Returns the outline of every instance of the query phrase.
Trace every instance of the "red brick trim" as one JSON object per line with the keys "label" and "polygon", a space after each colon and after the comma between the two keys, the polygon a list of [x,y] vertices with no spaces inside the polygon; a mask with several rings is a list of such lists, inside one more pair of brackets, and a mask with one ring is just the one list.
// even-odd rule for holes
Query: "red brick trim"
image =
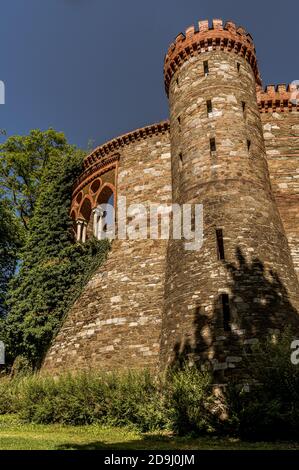
{"label": "red brick trim", "polygon": [[155,135],[169,133],[170,125],[169,121],[161,121],[163,122],[153,124],[149,126],[143,127],[131,132],[118,137],[98,147],[84,159],[84,170],[74,184],[72,199],[74,201],[78,193],[87,185],[102,174],[114,168],[117,170],[118,162],[120,158],[120,153],[116,151],[119,150],[126,145],[129,145],[139,140],[149,138]]}
{"label": "red brick trim", "polygon": [[74,187],[73,193],[73,197],[87,184],[92,182],[95,178],[109,170],[119,161],[120,156],[119,152],[106,158],[99,159],[96,163],[86,169],[79,177],[76,181]]}
{"label": "red brick trim", "polygon": [[130,144],[136,141],[150,137],[161,133],[163,134],[169,131],[170,126],[169,121],[162,121],[162,122],[153,124],[149,126],[143,127],[128,133],[115,138],[102,145],[98,147],[90,154],[84,159],[84,168],[86,169],[92,167],[101,159],[105,158],[109,156],[118,150],[122,147]]}
{"label": "red brick trim", "polygon": [[117,172],[117,168],[119,159],[119,154],[117,154],[106,160],[99,162],[99,164],[92,167],[92,171],[87,171],[83,173],[77,181],[73,191],[72,198],[73,204],[75,201],[75,199],[78,193],[83,190],[83,188],[92,183],[96,179],[101,177],[105,172],[115,169]]}

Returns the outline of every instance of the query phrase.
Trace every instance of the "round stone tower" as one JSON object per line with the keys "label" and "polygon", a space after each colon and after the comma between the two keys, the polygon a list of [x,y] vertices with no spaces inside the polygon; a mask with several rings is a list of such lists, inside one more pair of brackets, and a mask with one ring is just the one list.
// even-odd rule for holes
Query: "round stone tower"
{"label": "round stone tower", "polygon": [[165,59],[165,83],[170,105],[170,117],[173,193],[174,204],[203,204],[203,244],[200,250],[185,250],[185,240],[173,240],[169,241],[161,348],[161,362],[163,366],[186,356],[191,360],[198,358],[210,361],[214,370],[235,369],[241,361],[241,350],[269,332],[290,325],[298,326],[299,288],[287,241],[276,204],[271,191],[261,119],[257,102],[256,89],[261,84],[253,41],[250,35],[242,28],[229,21],[223,26],[222,20],[213,20],[212,24],[200,20],[198,28],[189,27],[185,35],[180,34],[170,47]]}

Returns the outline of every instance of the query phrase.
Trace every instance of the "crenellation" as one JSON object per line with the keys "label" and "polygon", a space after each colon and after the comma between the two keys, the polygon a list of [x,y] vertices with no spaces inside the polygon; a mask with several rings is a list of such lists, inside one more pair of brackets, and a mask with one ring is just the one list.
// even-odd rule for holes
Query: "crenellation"
{"label": "crenellation", "polygon": [[257,95],[259,107],[261,113],[276,112],[282,112],[280,113],[289,112],[295,112],[299,111],[299,99],[297,103],[292,100],[292,92],[294,89],[294,85],[279,84],[277,85],[267,85],[265,89],[259,88],[257,90]]}
{"label": "crenellation", "polygon": [[188,39],[192,36],[194,36],[194,35],[197,31],[196,32],[195,27],[196,26],[193,25],[189,26],[186,30],[185,34],[185,38]]}
{"label": "crenellation", "polygon": [[202,20],[198,22],[199,30],[200,33],[203,33],[209,30],[209,21],[207,20]]}
{"label": "crenellation", "polygon": [[212,28],[216,30],[223,30],[223,23],[222,19],[213,19],[212,22]]}
{"label": "crenellation", "polygon": [[227,21],[225,24],[224,29],[225,29],[234,33],[236,33],[236,25],[235,23],[231,21]]}

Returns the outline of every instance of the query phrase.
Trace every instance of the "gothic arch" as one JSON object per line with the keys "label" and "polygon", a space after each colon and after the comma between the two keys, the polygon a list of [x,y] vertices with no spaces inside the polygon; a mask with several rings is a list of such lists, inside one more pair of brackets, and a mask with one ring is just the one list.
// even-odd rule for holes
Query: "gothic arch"
{"label": "gothic arch", "polygon": [[111,203],[111,196],[113,199],[113,205],[115,208],[115,188],[112,184],[108,183],[105,183],[100,189],[95,199],[96,203],[96,207],[97,206],[101,204],[106,204],[110,201]]}
{"label": "gothic arch", "polygon": [[77,218],[77,212],[74,208],[71,212],[70,217],[71,215],[72,220],[76,220]]}
{"label": "gothic arch", "polygon": [[83,201],[80,207],[79,213],[79,217],[82,217],[87,223],[90,219],[92,210],[92,202],[90,197],[88,196],[86,196]]}
{"label": "gothic arch", "polygon": [[80,205],[81,201],[82,202],[83,197],[83,193],[81,190],[81,193],[80,191],[76,197],[75,202],[76,205]]}

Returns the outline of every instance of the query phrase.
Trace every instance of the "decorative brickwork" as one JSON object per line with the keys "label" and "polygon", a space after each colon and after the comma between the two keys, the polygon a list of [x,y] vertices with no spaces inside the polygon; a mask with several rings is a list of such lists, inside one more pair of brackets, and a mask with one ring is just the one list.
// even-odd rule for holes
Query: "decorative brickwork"
{"label": "decorative brickwork", "polygon": [[107,370],[146,367],[163,369],[176,360],[183,358],[209,362],[220,379],[238,370],[242,362],[241,351],[272,331],[291,325],[295,330],[299,328],[299,146],[299,108],[292,98],[290,86],[272,86],[262,89],[253,41],[249,33],[232,23],[214,19],[211,25],[206,21],[200,21],[198,28],[190,27],[172,43],[165,58],[164,76],[170,107],[170,120],[140,129],[117,138],[97,148],[85,158],[83,172],[74,187],[71,215],[79,224],[81,241],[93,234],[92,211],[112,194],[116,210],[120,196],[125,196],[128,203],[204,204],[204,243],[199,251],[185,251],[184,240],[114,240],[107,260],[90,281],[68,315],[44,362],[43,370],[55,372],[65,369],[96,367]]}
{"label": "decorative brickwork", "polygon": [[292,89],[292,85],[281,84],[276,86],[272,85],[268,85],[264,91],[261,87],[257,87],[257,96],[259,107],[260,113],[284,112],[288,112],[299,111],[299,100],[297,104],[291,101]]}

